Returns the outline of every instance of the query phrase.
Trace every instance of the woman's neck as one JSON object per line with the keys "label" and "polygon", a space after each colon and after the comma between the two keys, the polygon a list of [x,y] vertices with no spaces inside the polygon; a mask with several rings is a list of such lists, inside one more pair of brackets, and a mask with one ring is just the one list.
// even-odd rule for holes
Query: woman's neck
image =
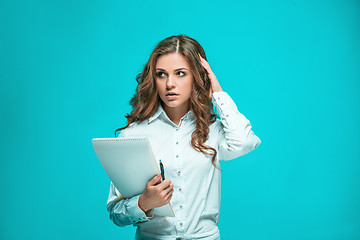
{"label": "woman's neck", "polygon": [[177,125],[179,124],[180,120],[189,110],[189,104],[185,104],[181,106],[175,107],[170,107],[165,104],[162,104],[163,108],[167,115],[169,117],[171,121]]}

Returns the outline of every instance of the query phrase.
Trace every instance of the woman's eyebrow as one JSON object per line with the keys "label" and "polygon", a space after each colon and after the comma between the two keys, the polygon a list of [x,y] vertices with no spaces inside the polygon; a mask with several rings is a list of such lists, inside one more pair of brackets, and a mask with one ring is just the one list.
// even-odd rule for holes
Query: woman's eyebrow
{"label": "woman's eyebrow", "polygon": [[[177,68],[179,69],[175,69],[174,71],[183,70],[184,69],[185,70],[189,70],[186,68]],[[167,71],[161,68],[156,68],[156,70],[161,70],[166,72]]]}

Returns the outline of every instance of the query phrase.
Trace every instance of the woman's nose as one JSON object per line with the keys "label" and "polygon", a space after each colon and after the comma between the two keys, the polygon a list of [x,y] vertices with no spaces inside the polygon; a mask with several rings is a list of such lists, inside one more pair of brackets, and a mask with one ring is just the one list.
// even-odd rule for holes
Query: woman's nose
{"label": "woman's nose", "polygon": [[166,81],[166,86],[167,88],[171,88],[175,86],[175,81],[174,77],[170,75],[168,78],[167,83]]}

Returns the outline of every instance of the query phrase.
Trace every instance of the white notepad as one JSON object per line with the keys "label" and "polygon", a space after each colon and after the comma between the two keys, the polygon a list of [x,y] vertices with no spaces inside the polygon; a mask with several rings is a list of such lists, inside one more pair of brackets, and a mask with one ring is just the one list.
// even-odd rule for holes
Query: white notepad
{"label": "white notepad", "polygon": [[[101,163],[104,169],[116,188],[123,198],[129,198],[144,192],[147,182],[160,172],[159,165],[156,160],[147,137],[140,137],[136,138],[96,138],[92,139],[92,143],[97,156]],[[158,208],[154,208],[154,214],[161,216],[166,216],[173,217],[175,216],[170,203]]]}

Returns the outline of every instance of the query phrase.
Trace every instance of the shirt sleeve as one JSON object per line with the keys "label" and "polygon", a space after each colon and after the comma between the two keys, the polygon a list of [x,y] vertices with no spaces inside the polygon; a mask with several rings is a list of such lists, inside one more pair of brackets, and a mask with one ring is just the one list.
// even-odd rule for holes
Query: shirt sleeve
{"label": "shirt sleeve", "polygon": [[219,160],[230,160],[246,154],[257,148],[261,144],[261,140],[257,137],[251,129],[252,127],[248,119],[242,114],[238,110],[236,105],[229,95],[225,92],[214,92],[212,96],[213,104],[217,110],[221,118],[220,123],[218,129],[218,141],[219,145],[218,148]]}
{"label": "shirt sleeve", "polygon": [[150,221],[153,216],[153,209],[148,212],[149,217],[142,211],[138,205],[138,201],[140,194],[129,198],[124,199],[117,190],[111,181],[109,195],[107,203],[107,209],[110,214],[110,219],[117,225],[122,227],[127,225],[141,223],[139,222]]}
{"label": "shirt sleeve", "polygon": [[[148,211],[146,215],[138,206],[138,202],[140,194],[129,198],[123,198],[120,192],[116,188],[112,181],[110,184],[110,189],[108,198],[107,203],[107,210],[110,215],[110,219],[117,225],[122,227],[127,225],[141,223],[139,222],[150,221],[153,216],[154,209]],[[121,131],[118,137],[125,137],[125,131]]]}

